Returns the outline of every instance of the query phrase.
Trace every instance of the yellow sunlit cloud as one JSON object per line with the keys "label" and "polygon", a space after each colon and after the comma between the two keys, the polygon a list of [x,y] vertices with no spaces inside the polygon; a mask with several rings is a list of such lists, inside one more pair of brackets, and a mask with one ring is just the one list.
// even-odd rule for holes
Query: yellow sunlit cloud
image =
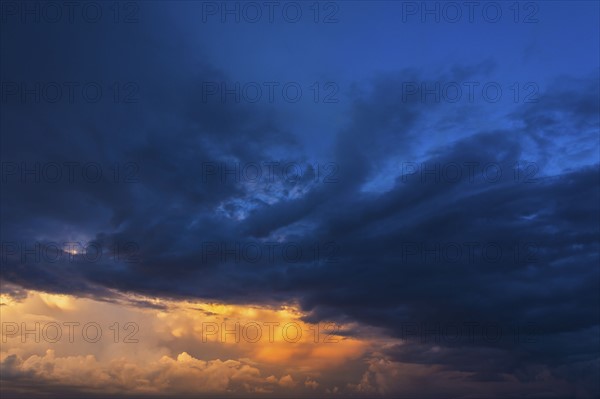
{"label": "yellow sunlit cloud", "polygon": [[[0,358],[13,369],[13,373],[32,373],[40,379],[60,384],[119,392],[158,393],[228,392],[233,389],[242,392],[275,392],[279,390],[314,391],[324,387],[317,377],[329,369],[361,358],[372,344],[367,340],[344,337],[338,333],[345,326],[334,326],[330,323],[311,324],[301,320],[304,315],[296,306],[288,305],[276,308],[254,305],[222,304],[197,301],[179,301],[120,296],[115,302],[30,291],[25,299],[17,300],[2,294],[2,325]],[[138,306],[140,300],[163,308]]]}

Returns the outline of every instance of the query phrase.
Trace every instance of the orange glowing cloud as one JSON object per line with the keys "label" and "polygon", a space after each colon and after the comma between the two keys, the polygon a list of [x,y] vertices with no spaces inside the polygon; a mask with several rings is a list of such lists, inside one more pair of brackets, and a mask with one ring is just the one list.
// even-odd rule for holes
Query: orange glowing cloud
{"label": "orange glowing cloud", "polygon": [[[122,296],[115,302],[30,291],[25,299],[15,300],[7,295],[3,296],[0,358],[4,374],[17,379],[23,376],[33,376],[46,384],[61,385],[108,392],[130,393],[267,392],[284,392],[309,393],[324,387],[318,377],[330,368],[361,359],[372,343],[367,340],[344,337],[339,333],[346,327],[327,323],[313,324],[302,321],[303,314],[297,307],[290,305],[274,308],[254,305],[224,304],[186,301],[174,301]],[[140,299],[155,306],[139,307]]]}

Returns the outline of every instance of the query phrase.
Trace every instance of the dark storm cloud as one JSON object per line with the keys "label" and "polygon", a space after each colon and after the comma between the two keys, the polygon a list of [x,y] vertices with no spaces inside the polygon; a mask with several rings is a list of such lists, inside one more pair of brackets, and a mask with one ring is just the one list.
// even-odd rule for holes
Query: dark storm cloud
{"label": "dark storm cloud", "polygon": [[[222,70],[200,61],[189,62],[187,49],[170,47],[143,28],[129,40],[117,29],[109,39],[96,32],[74,39],[63,29],[42,37],[40,32],[23,32],[22,40],[43,48],[59,40],[66,44],[39,69],[41,53],[9,47],[1,69],[4,80],[44,79],[44,73],[56,80],[99,80],[103,82],[135,80],[141,91],[137,104],[30,104],[9,103],[2,127],[2,161],[12,163],[98,162],[107,173],[99,182],[23,183],[12,179],[2,186],[2,241],[33,246],[35,242],[88,240],[105,249],[112,259],[96,261],[21,262],[18,255],[3,259],[2,279],[29,289],[110,298],[115,290],[156,296],[270,303],[298,300],[310,320],[352,320],[385,329],[390,335],[416,343],[390,350],[390,357],[409,363],[440,364],[450,369],[472,372],[476,381],[502,380],[509,373],[526,382],[544,370],[574,381],[577,368],[587,364],[597,367],[598,295],[598,165],[592,156],[588,165],[548,176],[540,172],[530,181],[515,178],[514,167],[528,150],[523,138],[532,138],[544,151],[543,167],[559,145],[553,140],[565,136],[590,143],[598,129],[598,80],[563,78],[551,85],[538,104],[520,107],[512,116],[521,126],[484,131],[430,150],[425,161],[430,165],[479,164],[473,180],[466,172],[455,181],[426,179],[417,173],[403,176],[398,168],[393,188],[384,193],[364,192],[362,186],[383,171],[384,162],[415,162],[418,146],[427,141],[423,130],[430,118],[454,113],[450,106],[430,101],[402,100],[403,82],[466,80],[488,75],[494,63],[451,67],[433,78],[412,70],[378,76],[372,82],[370,91],[354,100],[350,125],[339,131],[332,157],[339,171],[336,183],[318,185],[296,199],[288,192],[306,181],[273,189],[278,199],[270,204],[243,185],[223,184],[217,179],[202,181],[203,162],[257,162],[278,160],[300,162],[306,158],[283,119],[267,106],[201,101],[201,82],[228,78]],[[203,243],[273,240],[278,233],[308,249],[314,243],[335,243],[335,262],[318,261],[237,263],[203,259]],[[406,336],[406,323],[493,323],[507,329],[532,324],[538,341],[524,348],[509,340],[418,344],[420,337]],[[111,181],[110,165],[127,162],[139,167],[135,183]],[[423,256],[422,247],[457,245],[463,253],[457,262],[436,254]],[[215,212],[222,205],[234,210],[233,198],[250,207],[246,218],[236,220]],[[496,182],[485,178],[479,168],[490,163],[501,166],[503,174]],[[503,252],[500,260],[487,257],[481,248],[491,243]],[[273,192],[268,183],[257,186],[260,194]],[[133,241],[139,250],[113,248]],[[58,59],[72,59],[67,70]],[[428,352],[432,345],[443,347],[441,352]],[[586,155],[598,147],[583,145]],[[154,55],[157,48],[165,51],[160,59]],[[478,368],[488,357],[496,361]],[[129,260],[114,259],[116,251]],[[598,389],[586,379],[590,392]],[[283,148],[284,155],[272,156]]]}
{"label": "dark storm cloud", "polygon": [[[9,55],[1,67],[4,80],[33,88],[36,82],[75,82],[81,86],[89,82],[100,85],[105,92],[100,102],[90,103],[76,96],[74,103],[64,101],[54,104],[9,98],[4,105],[11,116],[3,121],[3,161],[6,168],[17,167],[16,175],[5,175],[3,195],[3,227],[5,240],[30,242],[39,238],[72,241],[84,236],[101,243],[122,237],[128,241],[144,242],[146,247],[161,253],[180,239],[169,233],[213,210],[215,204],[240,192],[238,187],[220,184],[218,180],[202,181],[202,163],[222,161],[224,156],[233,157],[239,162],[256,161],[275,139],[286,145],[293,146],[293,140],[269,110],[232,103],[202,103],[202,82],[225,79],[222,72],[199,61],[190,63],[185,49],[172,47],[151,31],[157,26],[122,26],[117,29],[103,30],[86,27],[85,34],[72,37],[82,27],[62,25],[48,32],[46,26],[11,26],[20,32],[21,42],[8,42],[6,50]],[[63,177],[59,182],[33,181],[34,177],[20,176],[22,170],[49,165],[60,165]],[[114,81],[121,85],[131,83],[138,91],[132,104],[114,103],[111,88]],[[26,50],[33,46],[50,47],[57,42],[63,43],[40,68],[42,53]],[[82,176],[82,166],[90,163],[99,167],[103,176],[98,182]],[[72,169],[75,175],[74,184],[67,175]],[[155,57],[156,48],[161,48],[162,58]],[[52,275],[61,273],[53,267]],[[171,62],[178,66],[174,72]],[[210,227],[202,221],[203,229]],[[121,174],[115,175],[118,166]]]}

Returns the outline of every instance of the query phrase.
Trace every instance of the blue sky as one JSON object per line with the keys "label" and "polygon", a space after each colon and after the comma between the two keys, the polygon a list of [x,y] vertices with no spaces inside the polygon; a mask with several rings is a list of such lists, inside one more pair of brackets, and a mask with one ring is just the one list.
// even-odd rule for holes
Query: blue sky
{"label": "blue sky", "polygon": [[[196,24],[202,13],[201,4],[189,3],[189,24],[183,33],[191,54],[202,53],[214,65],[227,73],[231,81],[247,82],[276,80],[281,82],[298,81],[305,87],[316,81],[334,81],[339,87],[339,104],[323,106],[302,103],[290,106],[290,116],[294,117],[298,136],[312,144],[306,149],[313,152],[328,147],[332,131],[340,128],[346,119],[355,85],[368,90],[369,83],[376,75],[407,69],[437,73],[453,65],[473,65],[485,62],[493,63],[494,67],[485,81],[501,82],[505,99],[491,111],[497,113],[510,112],[510,83],[519,82],[522,86],[532,81],[543,91],[553,79],[568,72],[578,76],[593,74],[598,65],[599,40],[595,30],[595,17],[599,11],[596,2],[546,2],[534,8],[521,3],[519,7],[519,23],[514,23],[515,9],[511,2],[501,2],[502,16],[497,23],[487,23],[481,6],[474,8],[473,23],[468,22],[468,7],[460,2],[463,15],[457,23],[446,21],[440,4],[440,22],[436,24],[434,15],[428,15],[424,24],[420,16],[421,5],[417,3],[417,14],[406,15],[403,23],[403,8],[409,8],[404,2],[375,2],[373,7],[365,7],[360,1],[342,3],[337,10],[328,8],[321,13],[335,12],[338,23],[314,24],[308,6],[303,8],[306,16],[296,24],[286,23],[281,14],[275,13],[274,22],[268,24],[267,13],[259,23],[231,23],[223,30],[220,15],[207,15],[207,24]],[[530,14],[533,22],[524,23]],[[482,102],[480,92],[476,102]],[[285,109],[289,104],[280,102]]]}

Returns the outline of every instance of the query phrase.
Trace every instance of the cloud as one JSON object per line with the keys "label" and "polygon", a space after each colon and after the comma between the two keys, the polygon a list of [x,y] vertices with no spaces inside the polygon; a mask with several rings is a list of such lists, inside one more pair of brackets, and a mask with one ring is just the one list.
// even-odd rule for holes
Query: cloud
{"label": "cloud", "polygon": [[92,390],[98,393],[104,391],[120,394],[126,393],[131,394],[139,393],[156,394],[161,392],[182,393],[222,393],[235,386],[244,387],[260,386],[265,383],[259,370],[239,361],[231,360],[201,361],[182,351],[175,359],[165,355],[157,361],[147,364],[137,364],[124,358],[113,359],[107,366],[99,363],[93,355],[79,356],[57,357],[51,348],[42,356],[33,355],[25,359],[13,355],[3,356],[2,366],[5,383],[16,383],[24,379],[36,382],[31,388],[43,389],[46,384],[58,386],[75,387]]}
{"label": "cloud", "polygon": [[313,390],[318,388],[319,384],[318,382],[309,378],[308,377],[304,383],[305,386],[308,387],[312,388]]}
{"label": "cloud", "polygon": [[290,388],[295,386],[296,384],[291,376],[291,375],[288,374],[288,375],[281,377],[278,383],[281,386]]}
{"label": "cloud", "polygon": [[[203,163],[293,162],[308,168],[308,158],[299,136],[275,107],[201,101],[202,82],[234,79],[223,66],[209,64],[188,37],[174,46],[160,34],[162,25],[140,28],[134,38],[148,45],[132,46],[121,25],[105,37],[93,30],[86,37],[87,46],[64,39],[74,34],[68,26],[45,35],[35,26],[22,29],[22,46],[8,46],[2,73],[14,81],[51,76],[55,80],[135,81],[143,94],[138,104],[101,103],[93,114],[89,104],[9,104],[3,127],[3,162],[30,168],[37,164],[98,163],[105,174],[96,182],[83,179],[23,184],[18,174],[10,175],[1,192],[3,252],[1,277],[10,301],[24,301],[24,290],[73,295],[151,310],[162,309],[152,298],[270,306],[282,304],[298,306],[304,322],[334,321],[356,327],[344,332],[348,338],[372,328],[414,346],[388,347],[378,359],[366,358],[353,389],[360,392],[386,394],[403,390],[396,382],[406,362],[420,365],[410,379],[426,383],[426,366],[450,373],[463,382],[507,381],[521,388],[520,382],[556,379],[556,391],[564,395],[575,385],[594,396],[599,388],[589,376],[575,377],[579,370],[597,365],[598,257],[598,79],[594,76],[562,76],[547,85],[538,103],[500,107],[501,118],[490,118],[479,104],[465,107],[413,96],[407,102],[402,95],[405,83],[481,79],[496,71],[494,61],[446,67],[436,74],[408,68],[376,75],[353,98],[331,148],[323,149],[338,170],[336,182],[314,184],[309,174],[296,182],[223,183],[220,179],[203,180]],[[237,384],[250,390],[269,390],[278,385],[314,388],[288,371],[274,383],[259,380],[255,367],[238,360],[208,362],[180,348],[152,364],[130,366],[128,362],[99,366],[96,356],[8,355],[4,359],[10,378],[48,378],[53,369],[64,384],[77,385],[86,380],[124,390],[130,389],[109,371],[114,366],[145,386],[192,389],[196,380],[209,389],[226,389]],[[257,263],[205,257],[205,243],[250,243],[295,243],[305,250],[299,261],[260,259]],[[364,347],[349,339],[335,349],[280,346],[250,352],[261,361],[308,363],[316,357],[329,366],[364,357]],[[22,260],[22,251],[48,251],[54,242],[90,242],[102,249],[100,261],[89,262],[59,250],[60,260]],[[464,334],[454,341],[421,343],[422,331],[475,322],[479,329],[475,340]],[[197,339],[191,316],[165,316],[164,326],[174,338]],[[49,47],[58,40],[64,44],[46,63],[27,44]],[[137,182],[115,180],[115,165],[133,164]],[[536,339],[523,348],[514,341],[515,331],[534,326]],[[490,325],[503,328],[502,340],[487,339],[481,328]],[[319,387],[333,392],[347,386],[347,381],[320,382]],[[56,301],[43,307],[50,313],[69,310]],[[471,365],[484,363],[487,355],[495,360],[475,371]],[[65,70],[57,59],[73,59]],[[314,258],[317,247],[327,255]],[[446,175],[458,168],[460,176]]]}
{"label": "cloud", "polygon": [[160,302],[160,306],[138,306],[138,300],[115,302],[98,301],[91,299],[29,291],[24,299],[7,303],[2,312],[1,352],[2,388],[17,398],[32,392],[22,388],[27,385],[38,394],[51,390],[59,394],[89,392],[100,395],[107,392],[119,396],[213,393],[218,394],[255,394],[269,392],[300,395],[316,391],[319,385],[312,376],[327,376],[342,367],[358,370],[362,369],[362,357],[372,345],[371,341],[340,337],[336,343],[322,342],[327,335],[319,330],[319,326],[303,323],[299,310],[292,308],[273,309],[256,306],[190,302],[180,302],[144,299],[144,302]]}

